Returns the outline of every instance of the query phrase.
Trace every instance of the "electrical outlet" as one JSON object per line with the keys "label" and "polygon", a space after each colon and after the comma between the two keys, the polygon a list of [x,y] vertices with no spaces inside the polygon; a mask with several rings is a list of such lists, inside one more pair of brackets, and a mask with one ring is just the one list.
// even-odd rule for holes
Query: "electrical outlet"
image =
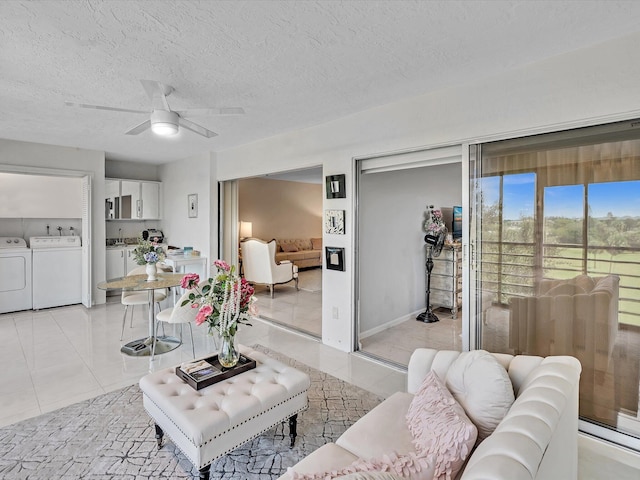
{"label": "electrical outlet", "polygon": [[339,312],[338,307],[333,307],[332,312],[332,318],[335,319],[339,319]]}

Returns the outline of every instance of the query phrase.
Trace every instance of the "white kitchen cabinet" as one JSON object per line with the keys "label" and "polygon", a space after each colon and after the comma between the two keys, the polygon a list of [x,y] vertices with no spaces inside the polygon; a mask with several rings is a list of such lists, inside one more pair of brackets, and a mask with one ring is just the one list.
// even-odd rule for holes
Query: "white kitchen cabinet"
{"label": "white kitchen cabinet", "polygon": [[106,263],[107,279],[115,278],[124,276],[133,269],[139,266],[136,262],[133,252],[136,247],[134,246],[124,246],[122,247],[109,247],[106,251]]}
{"label": "white kitchen cabinet", "polygon": [[108,220],[156,220],[161,218],[160,208],[161,182],[156,182],[119,179],[105,179],[105,218]]}
{"label": "white kitchen cabinet", "polygon": [[127,247],[123,250],[125,250],[125,275],[129,272],[135,268],[139,266],[136,262],[135,257],[133,251],[134,251],[136,247],[135,246],[133,247]]}
{"label": "white kitchen cabinet", "polygon": [[122,180],[120,183],[121,187],[120,198],[120,219],[136,219],[141,218],[141,210],[142,208],[140,194],[140,182],[136,181],[132,181]]}
{"label": "white kitchen cabinet", "polygon": [[141,190],[141,218],[146,219],[160,219],[160,184],[152,182],[140,182]]}
{"label": "white kitchen cabinet", "polygon": [[[136,247],[134,246],[124,246],[120,247],[110,247],[106,249],[106,279],[112,279],[126,276],[128,272],[139,266],[136,262],[133,251]],[[119,289],[114,291],[108,291],[106,295],[110,296],[120,294]]]}
{"label": "white kitchen cabinet", "polygon": [[105,179],[105,218],[111,220],[119,218],[120,192],[120,180]]}
{"label": "white kitchen cabinet", "polygon": [[112,279],[125,276],[125,248],[106,248],[106,279]]}

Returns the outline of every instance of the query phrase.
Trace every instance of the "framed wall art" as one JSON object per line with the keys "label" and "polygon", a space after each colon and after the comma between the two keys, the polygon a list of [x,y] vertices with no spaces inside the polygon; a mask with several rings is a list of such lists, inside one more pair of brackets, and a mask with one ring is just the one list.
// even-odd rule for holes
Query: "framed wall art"
{"label": "framed wall art", "polygon": [[325,233],[330,234],[345,234],[345,224],[344,220],[345,210],[325,210]]}
{"label": "framed wall art", "polygon": [[330,270],[345,271],[344,254],[344,248],[332,247],[325,247],[326,268]]}
{"label": "framed wall art", "polygon": [[197,218],[198,216],[198,195],[196,194],[189,194],[188,197],[188,217],[191,218]]}
{"label": "framed wall art", "polygon": [[325,176],[326,186],[326,199],[341,198],[346,198],[345,179],[345,174],[341,174],[339,175]]}

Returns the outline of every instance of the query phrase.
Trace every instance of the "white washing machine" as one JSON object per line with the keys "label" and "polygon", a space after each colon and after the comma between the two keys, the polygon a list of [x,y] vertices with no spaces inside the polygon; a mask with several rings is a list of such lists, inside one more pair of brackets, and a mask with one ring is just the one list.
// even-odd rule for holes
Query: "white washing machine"
{"label": "white washing machine", "polygon": [[42,237],[31,237],[29,241],[32,253],[33,309],[38,309],[82,303],[82,259],[81,238],[77,236],[44,236]]}
{"label": "white washing machine", "polygon": [[15,237],[0,237],[0,313],[4,313],[32,309],[32,254],[26,242],[23,238]]}

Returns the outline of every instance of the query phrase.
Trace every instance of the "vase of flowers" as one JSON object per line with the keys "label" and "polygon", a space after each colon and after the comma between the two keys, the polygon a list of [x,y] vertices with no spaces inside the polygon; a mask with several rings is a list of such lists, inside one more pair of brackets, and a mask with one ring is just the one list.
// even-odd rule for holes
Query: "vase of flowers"
{"label": "vase of flowers", "polygon": [[154,252],[149,252],[144,255],[145,260],[147,261],[146,268],[147,277],[147,281],[157,281],[157,266],[156,264],[158,260],[158,255]]}
{"label": "vase of flowers", "polygon": [[165,259],[165,255],[164,250],[157,243],[145,240],[141,237],[138,240],[138,244],[133,251],[134,259],[138,265],[146,265],[147,281],[157,281],[157,263]]}
{"label": "vase of flowers", "polygon": [[235,345],[235,335],[221,335],[221,343],[219,351],[218,359],[221,365],[226,368],[232,368],[238,363],[240,355]]}
{"label": "vase of flowers", "polygon": [[191,291],[182,306],[190,303],[192,308],[198,309],[195,321],[196,325],[208,324],[209,334],[219,333],[221,340],[221,344],[218,358],[221,365],[226,368],[233,368],[239,360],[239,353],[235,346],[235,335],[240,324],[252,325],[248,322],[252,316],[257,314],[255,303],[254,288],[243,278],[236,273],[236,267],[228,264],[222,260],[215,260],[214,265],[216,272],[214,276],[201,283],[198,274],[188,274],[183,277],[181,284],[183,288]]}

